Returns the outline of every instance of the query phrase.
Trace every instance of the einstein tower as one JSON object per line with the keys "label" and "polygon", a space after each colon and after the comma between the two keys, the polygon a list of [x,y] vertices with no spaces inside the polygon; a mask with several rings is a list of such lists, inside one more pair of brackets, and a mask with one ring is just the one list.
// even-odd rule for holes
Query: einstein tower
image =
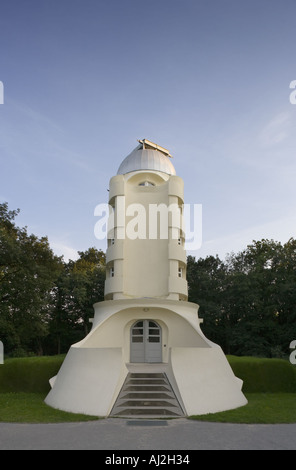
{"label": "einstein tower", "polygon": [[48,405],[67,411],[103,416],[139,417],[176,417],[217,412],[245,405],[247,401],[242,392],[242,381],[235,377],[221,348],[206,338],[201,330],[197,304],[189,302],[186,275],[185,229],[183,224],[184,186],[183,180],[177,175],[168,150],[143,138],[135,149],[122,161],[115,176],[111,178],[109,188],[109,202],[110,211],[107,235],[105,300],[94,305],[94,316],[90,333],[80,342],[72,345],[57,375],[50,380],[52,388],[45,400]]}

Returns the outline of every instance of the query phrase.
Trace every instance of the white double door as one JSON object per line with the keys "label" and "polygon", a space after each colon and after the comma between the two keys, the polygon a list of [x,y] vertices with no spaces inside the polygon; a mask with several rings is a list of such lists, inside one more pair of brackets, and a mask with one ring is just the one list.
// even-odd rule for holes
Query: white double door
{"label": "white double door", "polygon": [[131,331],[131,336],[130,359],[131,362],[153,363],[157,363],[162,362],[162,347],[161,328],[155,321],[149,320],[139,320],[132,326]]}

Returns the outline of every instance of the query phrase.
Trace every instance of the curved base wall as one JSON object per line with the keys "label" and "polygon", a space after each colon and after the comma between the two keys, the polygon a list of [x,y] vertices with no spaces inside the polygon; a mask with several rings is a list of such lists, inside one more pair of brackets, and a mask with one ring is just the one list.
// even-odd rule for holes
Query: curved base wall
{"label": "curved base wall", "polygon": [[[108,416],[110,413],[132,364],[130,364],[130,327],[139,319],[152,319],[161,325],[163,332],[163,362],[156,365],[159,369],[163,368],[170,371],[169,376],[170,382],[187,416],[228,410],[245,405],[247,401],[242,392],[242,381],[235,376],[221,348],[207,339],[200,329],[200,321],[197,314],[198,306],[187,302],[151,299],[131,299],[133,300],[107,301],[95,305],[96,313],[92,330],[83,340],[71,347],[57,375],[50,381],[52,388],[45,400],[48,405],[61,410],[98,416]],[[143,363],[137,365],[137,370],[147,371],[151,364]]]}

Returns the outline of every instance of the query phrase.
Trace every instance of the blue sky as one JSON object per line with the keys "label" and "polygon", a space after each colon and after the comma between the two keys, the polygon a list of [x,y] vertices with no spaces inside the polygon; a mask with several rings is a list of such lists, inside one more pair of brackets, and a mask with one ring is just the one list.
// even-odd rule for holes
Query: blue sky
{"label": "blue sky", "polygon": [[296,235],[296,106],[290,102],[290,82],[296,80],[295,33],[296,0],[149,0],[0,0],[0,79],[4,86],[4,104],[0,104],[0,202],[7,201],[10,209],[21,208],[16,224],[39,236],[47,236],[54,253],[75,259],[77,252],[95,246],[105,250],[106,244],[97,240],[94,235],[96,205],[107,201],[109,179],[115,174],[121,162],[137,144],[137,139],[147,138],[169,149],[178,175],[185,180],[185,202],[203,204],[202,248],[192,254],[197,257],[217,254],[223,259],[227,252],[243,250],[254,239],[269,238],[284,242]]}

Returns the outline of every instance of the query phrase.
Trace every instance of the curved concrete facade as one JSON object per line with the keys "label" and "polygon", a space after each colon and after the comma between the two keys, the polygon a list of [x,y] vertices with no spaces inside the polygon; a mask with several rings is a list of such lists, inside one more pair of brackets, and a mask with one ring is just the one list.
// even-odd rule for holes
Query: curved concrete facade
{"label": "curved concrete facade", "polygon": [[[148,141],[146,152],[156,152],[160,154],[140,161],[134,156],[120,166],[122,173],[110,179],[109,204],[114,210],[108,234],[107,262],[105,290],[105,301],[94,305],[95,313],[91,332],[81,341],[72,345],[58,374],[50,380],[52,388],[45,400],[48,405],[68,411],[103,416],[109,416],[128,375],[133,369],[143,373],[156,370],[165,372],[184,415],[211,413],[243,406],[248,402],[242,392],[242,381],[235,377],[221,348],[205,337],[199,325],[203,322],[198,316],[198,305],[187,301],[186,258],[182,225],[183,180],[174,174],[163,171],[167,163],[166,150]],[[147,223],[147,215],[154,217],[156,213],[150,211],[151,206],[159,211],[158,218],[162,209],[171,208],[163,213],[165,235]],[[159,160],[163,162],[161,171],[155,162]],[[132,355],[135,345],[140,355]],[[136,363],[138,357],[143,358],[144,363]],[[138,149],[135,156],[139,157]]]}
{"label": "curved concrete facade", "polygon": [[[130,334],[132,325],[139,319],[150,319],[156,321],[162,329],[162,361],[166,368],[169,377],[174,386],[174,390],[187,415],[215,412],[238,407],[248,403],[241,391],[242,382],[235,377],[220,347],[207,339],[201,331],[197,305],[187,302],[160,300],[133,299],[129,300],[106,301],[96,304],[92,330],[86,338],[72,346],[57,376],[53,382],[53,388],[45,400],[48,405],[68,411],[103,416],[109,415],[129,370],[130,360]],[[143,363],[143,370],[147,366]]]}
{"label": "curved concrete facade", "polygon": [[[184,247],[185,240],[182,222],[182,206],[184,202],[184,184],[182,179],[175,175],[170,176],[155,170],[140,170],[113,177],[110,181],[109,190],[109,205],[114,209],[114,222],[109,229],[107,254],[107,275],[105,287],[105,298],[109,300],[124,298],[150,297],[165,298],[176,300],[186,300],[188,296],[186,276],[186,253]],[[149,153],[153,150],[144,150]],[[169,159],[163,155],[162,158]]]}

